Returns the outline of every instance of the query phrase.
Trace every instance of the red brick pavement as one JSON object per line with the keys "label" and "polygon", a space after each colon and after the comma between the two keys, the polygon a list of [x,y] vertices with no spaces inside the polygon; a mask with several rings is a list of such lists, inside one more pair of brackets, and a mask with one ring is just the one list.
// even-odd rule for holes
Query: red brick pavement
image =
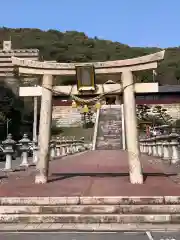
{"label": "red brick pavement", "polygon": [[[34,184],[35,170],[32,168],[24,172],[16,172],[8,174],[8,177],[1,180],[0,187],[0,196],[14,197],[47,196],[168,196],[173,196],[180,195],[180,186],[172,181],[167,174],[165,175],[160,164],[153,165],[148,163],[148,157],[143,156],[141,159],[145,180],[144,185],[132,185],[129,181],[128,170],[127,153],[123,151],[100,150],[100,151],[88,152],[80,155],[72,156],[61,159],[51,161],[50,166],[50,172],[49,183],[41,185]],[[169,170],[168,175],[173,174],[173,172]]]}

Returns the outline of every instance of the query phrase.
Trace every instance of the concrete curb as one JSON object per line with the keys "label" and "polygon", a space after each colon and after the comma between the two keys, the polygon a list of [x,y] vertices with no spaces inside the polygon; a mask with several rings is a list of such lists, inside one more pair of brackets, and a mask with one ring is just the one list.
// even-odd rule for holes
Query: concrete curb
{"label": "concrete curb", "polygon": [[58,223],[50,224],[45,223],[37,224],[9,224],[5,223],[7,224],[0,224],[0,232],[40,232],[44,231],[49,232],[71,232],[69,231],[76,232],[123,232],[121,231],[130,232],[140,232],[144,231],[163,232],[165,231],[172,232],[180,231],[180,225],[178,224],[125,224],[115,224],[117,223],[109,224],[62,224]]}
{"label": "concrete curb", "polygon": [[100,197],[96,196],[92,197],[80,197],[77,196],[73,197],[0,197],[0,205],[53,205],[81,205],[79,204],[86,205],[116,205],[114,204],[121,205],[119,204],[126,205],[147,205],[152,204],[156,205],[176,204],[180,204],[180,196],[152,196],[154,197],[148,196],[114,196],[110,197],[108,196]]}

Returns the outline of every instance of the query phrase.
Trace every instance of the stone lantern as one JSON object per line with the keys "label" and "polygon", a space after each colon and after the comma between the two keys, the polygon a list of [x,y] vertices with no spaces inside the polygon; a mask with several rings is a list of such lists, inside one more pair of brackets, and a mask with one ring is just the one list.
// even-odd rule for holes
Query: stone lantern
{"label": "stone lantern", "polygon": [[21,144],[20,147],[22,161],[20,165],[22,167],[27,167],[29,166],[28,157],[29,148],[29,144],[31,141],[28,137],[28,135],[26,134],[24,134],[23,137],[19,142]]}
{"label": "stone lantern", "polygon": [[7,137],[8,138],[4,141],[2,143],[4,149],[3,151],[5,154],[6,159],[5,168],[4,170],[8,171],[12,171],[12,156],[14,153],[14,147],[16,142],[12,139],[12,134],[8,134]]}

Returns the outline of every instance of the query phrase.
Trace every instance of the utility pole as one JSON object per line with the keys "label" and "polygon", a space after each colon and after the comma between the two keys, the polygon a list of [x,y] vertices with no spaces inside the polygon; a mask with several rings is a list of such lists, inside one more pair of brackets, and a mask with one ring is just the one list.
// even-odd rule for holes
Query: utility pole
{"label": "utility pole", "polygon": [[36,95],[34,98],[34,112],[33,127],[33,141],[37,141],[37,112],[38,98]]}
{"label": "utility pole", "polygon": [[6,125],[7,135],[9,134],[9,124],[11,121],[11,119],[7,119],[6,121]]}
{"label": "utility pole", "polygon": [[[35,95],[33,99],[34,101],[34,105],[33,103],[34,107],[33,105],[34,109],[33,124],[33,140],[34,142],[37,141],[37,122],[38,108],[38,97],[36,96]],[[34,87],[37,87],[36,83]]]}

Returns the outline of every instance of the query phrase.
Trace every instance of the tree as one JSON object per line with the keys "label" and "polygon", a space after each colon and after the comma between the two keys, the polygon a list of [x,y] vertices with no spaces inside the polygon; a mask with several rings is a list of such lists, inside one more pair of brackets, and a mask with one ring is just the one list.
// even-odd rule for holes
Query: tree
{"label": "tree", "polygon": [[170,125],[172,124],[172,117],[167,113],[167,109],[166,109],[161,106],[157,105],[156,107],[155,105],[152,109],[152,113],[156,120],[155,123],[157,125],[165,124]]}
{"label": "tree", "polygon": [[167,109],[165,109],[158,105],[156,106],[151,107],[147,105],[137,105],[136,111],[137,113],[138,125],[140,129],[140,130],[144,130],[147,124],[148,125],[153,126],[168,125],[172,125],[172,117],[167,113]]}
{"label": "tree", "polygon": [[137,117],[139,120],[140,121],[148,121],[149,119],[149,113],[151,108],[147,105],[137,105],[136,111],[137,113]]}
{"label": "tree", "polygon": [[174,121],[173,126],[175,128],[179,130],[180,130],[180,119],[178,119]]}
{"label": "tree", "polygon": [[12,119],[11,120],[9,127],[9,131],[13,134],[13,137],[18,138],[19,138],[19,133],[20,133],[23,121],[22,117],[24,112],[24,104],[22,100],[17,96],[15,95],[11,89],[7,86],[5,82],[1,81],[0,82],[0,129],[0,140],[4,140],[6,137],[7,132],[6,131],[6,123],[8,119]]}

